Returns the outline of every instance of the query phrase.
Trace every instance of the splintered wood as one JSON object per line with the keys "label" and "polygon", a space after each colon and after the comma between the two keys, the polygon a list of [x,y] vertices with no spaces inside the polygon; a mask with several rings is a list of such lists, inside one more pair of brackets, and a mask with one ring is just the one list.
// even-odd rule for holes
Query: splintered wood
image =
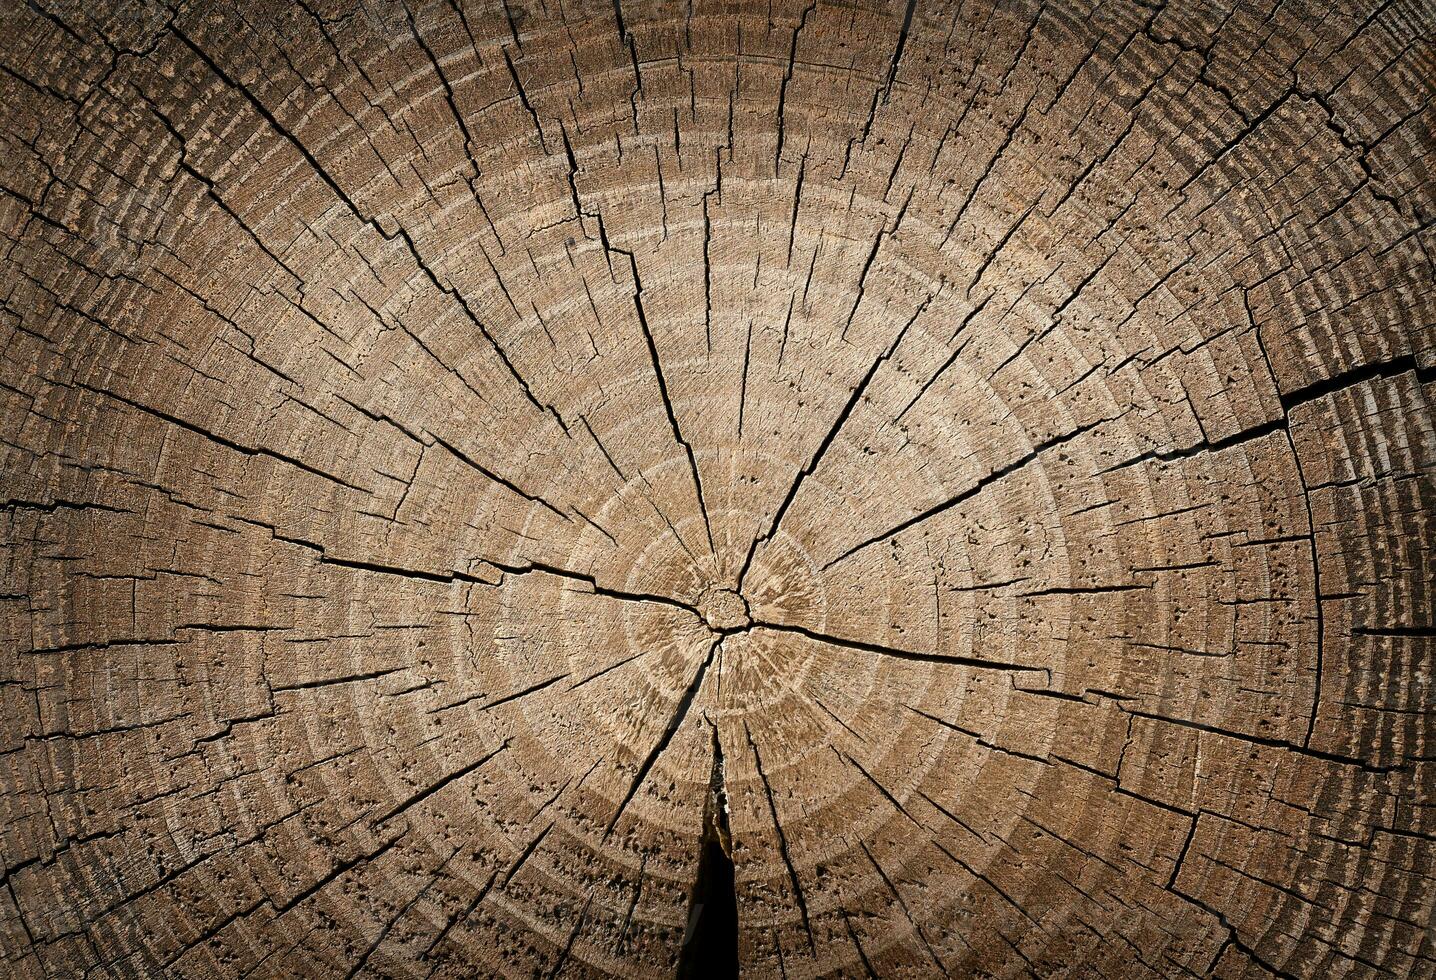
{"label": "splintered wood", "polygon": [[0,14],[0,500],[0,975],[19,977],[1269,976],[1436,976],[1436,708],[1433,189],[1433,7],[1418,0],[1304,6],[926,0],[922,3],[298,0],[235,4],[8,0]]}

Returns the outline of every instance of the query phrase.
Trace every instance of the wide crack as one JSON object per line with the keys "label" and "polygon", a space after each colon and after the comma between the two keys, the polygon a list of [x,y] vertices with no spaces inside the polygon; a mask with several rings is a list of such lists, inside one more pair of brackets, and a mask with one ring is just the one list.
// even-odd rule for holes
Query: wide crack
{"label": "wide crack", "polygon": [[710,783],[704,809],[704,831],[700,842],[698,870],[690,898],[690,907],[677,972],[678,978],[735,977],[739,975],[738,944],[738,916],[735,873],[725,787],[723,755],[717,728],[710,720],[713,755]]}

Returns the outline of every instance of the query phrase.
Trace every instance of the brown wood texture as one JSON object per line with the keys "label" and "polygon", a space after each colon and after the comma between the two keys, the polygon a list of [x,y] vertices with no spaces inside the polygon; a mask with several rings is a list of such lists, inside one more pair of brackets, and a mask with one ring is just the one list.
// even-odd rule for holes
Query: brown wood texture
{"label": "brown wood texture", "polygon": [[159,4],[4,0],[0,30],[0,338],[0,929],[5,977],[106,977],[833,976],[1436,976],[1436,644],[1433,622],[1436,368],[1430,2],[1171,4],[1052,2],[508,2]]}

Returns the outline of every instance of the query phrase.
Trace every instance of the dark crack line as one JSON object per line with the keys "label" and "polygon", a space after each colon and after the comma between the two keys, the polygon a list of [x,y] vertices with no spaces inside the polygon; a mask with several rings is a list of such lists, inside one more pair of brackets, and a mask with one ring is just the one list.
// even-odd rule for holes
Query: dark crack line
{"label": "dark crack line", "polygon": [[716,555],[716,551],[701,477],[692,446],[683,435],[677,419],[654,336],[650,327],[642,300],[643,288],[634,253],[612,247],[611,250],[626,256],[629,262],[635,288],[633,299],[635,309],[648,351],[659,393],[674,437],[686,455],[704,525],[710,552]]}
{"label": "dark crack line", "polygon": [[537,850],[543,841],[555,826],[555,822],[551,820],[525,847],[508,869],[503,876],[502,884],[505,889],[520,869]]}
{"label": "dark crack line", "polygon": [[703,248],[705,325],[705,352],[711,358],[712,350],[711,329],[712,325],[712,269],[711,254],[712,228],[709,207],[710,198],[717,195],[718,191],[709,191],[704,193],[702,201],[703,213]]}
{"label": "dark crack line", "polygon": [[865,842],[859,839],[859,846],[896,901],[933,962],[943,976],[949,976],[948,971],[932,947],[922,927],[913,917],[911,911],[894,883],[875,858]]}
{"label": "dark crack line", "polygon": [[420,957],[425,960],[429,959],[433,953],[443,942],[455,926],[468,919],[491,890],[498,879],[498,870],[494,869],[488,879],[462,911],[455,914],[449,919]]}
{"label": "dark crack line", "polygon": [[879,980],[879,976],[875,971],[853,925],[850,917],[846,910],[838,909],[843,920],[849,938],[864,968],[869,980]]}
{"label": "dark crack line", "polygon": [[354,857],[334,864],[328,872],[283,903],[271,903],[276,919],[299,905],[348,872],[362,865],[375,861],[398,844],[411,830],[406,827],[403,831],[384,841],[372,851],[361,853]]}
{"label": "dark crack line", "polygon": [[980,732],[966,728],[956,723],[929,713],[903,702],[902,707],[948,730],[956,732],[973,740],[973,742],[982,748],[1045,765],[1052,764],[1049,758],[1031,753],[1003,747],[992,742],[983,736]]}
{"label": "dark crack line", "polygon": [[444,874],[447,867],[462,848],[456,847],[429,877],[426,882],[407,903],[400,907],[394,915],[388,919],[346,976],[346,980],[353,980],[365,969],[370,959],[383,943],[399,920],[423,899]]}
{"label": "dark crack line", "polygon": [[[895,235],[906,215],[913,193],[911,189],[890,226],[885,224],[874,237],[873,245],[860,272],[856,285],[856,293],[839,335],[839,343],[845,343],[847,334],[866,295],[866,281],[884,244]],[[923,305],[931,300],[930,294]]]}
{"label": "dark crack line", "polygon": [[1017,901],[987,875],[959,857],[939,840],[932,838],[934,845],[955,863],[964,869],[975,879],[984,883],[1028,921],[1042,934],[1048,931]]}
{"label": "dark crack line", "polygon": [[[776,177],[779,171],[786,139],[785,115],[787,90],[795,69],[798,39],[817,3],[809,3],[803,10],[800,18],[791,35],[788,62],[779,89],[776,114],[777,136],[774,160],[774,172]],[[801,169],[798,178],[798,197],[801,192],[802,174]],[[790,236],[789,247],[789,264],[791,264],[791,252],[792,244]],[[797,196],[795,196],[794,216],[796,217]]]}
{"label": "dark crack line", "polygon": [[1039,673],[1050,676],[1049,668],[983,658],[915,651],[821,633],[802,626],[755,621],[747,629],[764,629],[776,632],[798,635],[825,644],[909,661],[952,664],[994,670]]}
{"label": "dark crack line", "polygon": [[433,268],[423,256],[409,232],[395,221],[393,233],[386,231],[380,220],[367,214],[328,171],[310,149],[292,133],[256,95],[227,72],[177,25],[171,24],[168,29],[180,41],[212,72],[233,91],[237,92],[274,131],[295,149],[343,205],[365,226],[371,228],[386,241],[400,241],[414,262],[435,289],[455,302],[489,345],[530,404],[540,413],[551,415],[566,434],[568,428],[556,409],[539,401],[508,355],[457,287],[445,285]]}
{"label": "dark crack line", "polygon": [[720,636],[712,643],[670,718],[661,737],[639,767],[624,797],[605,828],[604,837],[605,841],[647,777],[653,766],[672,740],[688,713],[717,650],[724,638]]}
{"label": "dark crack line", "polygon": [[[640,466],[638,477],[645,489],[639,494],[657,516],[665,525],[678,545],[692,558],[697,559],[668,516],[653,499],[653,490]],[[620,488],[632,482],[594,431],[586,416],[579,414],[579,420],[610,467],[621,481]]]}
{"label": "dark crack line", "polygon": [[295,457],[263,447],[252,447],[209,431],[194,423],[116,393],[93,386],[82,381],[74,381],[73,386],[119,402],[147,415],[154,417],[199,436],[211,442],[250,457],[263,456],[289,465],[308,473],[349,489],[366,494],[373,493],[369,489],[322,470]]}
{"label": "dark crack line", "polygon": [[752,342],[753,324],[753,318],[748,319],[739,389],[739,399],[737,419],[737,438],[741,441],[743,437],[743,429],[748,389],[748,381]]}
{"label": "dark crack line", "polygon": [[738,907],[725,781],[724,759],[718,726],[707,718],[711,730],[712,760],[709,785],[703,812],[703,833],[700,839],[697,869],[690,894],[688,926],[680,952],[677,973],[679,980],[694,978],[739,977]]}
{"label": "dark crack line", "polygon": [[1276,373],[1250,305],[1249,290],[1242,289],[1242,299],[1258,348],[1278,391],[1282,415],[1279,426],[1284,433],[1302,489],[1303,504],[1307,516],[1316,634],[1315,654],[1316,660],[1312,700],[1302,747],[1309,749],[1319,717],[1324,671],[1326,632],[1320,569],[1320,557],[1316,537],[1317,526],[1311,500],[1311,487],[1306,477],[1290,424],[1291,412],[1297,407],[1335,395],[1355,385],[1393,377],[1414,371],[1420,384],[1428,379],[1413,355],[1365,365],[1287,392],[1281,392]]}
{"label": "dark crack line", "polygon": [[[960,356],[966,347],[967,341],[955,347],[948,357],[918,390],[894,418],[894,423],[900,423],[906,415]],[[965,315],[949,339],[949,343],[953,342],[989,304],[997,293],[993,292],[988,294],[984,299]]]}
{"label": "dark crack line", "polygon": [[374,827],[380,826],[446,787],[472,773],[506,749],[511,741],[506,738],[499,746],[472,763],[446,775],[423,789],[416,791],[378,818],[370,821],[370,825]]}
{"label": "dark crack line", "polygon": [[377,670],[359,674],[319,679],[288,684],[277,684],[270,686],[274,693],[320,688],[328,686],[355,683],[378,679],[400,672],[411,669],[409,665]]}
{"label": "dark crack line", "polygon": [[636,659],[647,655],[650,651],[644,650],[633,654],[595,672],[587,675],[568,686],[567,691],[571,692],[611,672],[620,668]]}
{"label": "dark crack line", "polygon": [[974,497],[992,484],[1022,469],[1039,459],[1044,452],[1060,446],[1085,433],[1111,420],[1104,418],[1077,427],[1067,433],[1044,441],[1034,446],[1033,450],[1016,460],[993,471],[962,492],[898,524],[884,532],[869,538],[850,548],[822,566],[824,572],[861,550],[890,538],[948,510]]}
{"label": "dark crack line", "polygon": [[628,938],[633,914],[642,893],[646,868],[647,854],[645,853],[640,856],[640,866],[633,894],[630,898],[618,936],[618,944],[621,952],[628,953]]}
{"label": "dark crack line", "polygon": [[899,814],[925,833],[928,829],[909,813],[899,800],[863,766],[850,756],[840,751],[834,746],[830,746],[835,754],[854,768],[882,795]]}
{"label": "dark crack line", "polygon": [[563,520],[572,523],[573,519],[558,508],[541,497],[524,490],[511,481],[499,475],[438,435],[430,433],[435,442],[460,461],[488,479],[531,503],[535,503],[545,508]]}
{"label": "dark crack line", "polygon": [[[517,700],[546,689],[571,676],[570,672],[565,672],[538,682],[524,688],[484,702],[475,710],[486,711],[504,704]],[[429,713],[433,714],[453,709],[473,702],[484,696],[480,694],[464,698],[452,703],[433,709]]]}
{"label": "dark crack line", "polygon": [[1357,768],[1369,773],[1382,774],[1403,770],[1404,765],[1374,765],[1358,758],[1310,748],[1300,743],[1272,737],[1260,736],[1223,728],[1187,719],[1162,715],[1125,707],[1119,704],[1119,708],[1132,716],[1188,728],[1253,744],[1287,751],[1296,755]]}
{"label": "dark crack line", "polygon": [[625,601],[657,603],[687,612],[701,619],[701,614],[695,606],[662,594],[622,590],[600,585],[592,574],[578,572],[540,562],[534,562],[521,566],[510,565],[490,559],[480,559],[486,563],[510,575],[544,574],[586,584],[593,594]]}
{"label": "dark crack line", "polygon": [[[608,260],[612,276],[612,254],[622,255],[627,260],[633,280],[632,300],[639,325],[648,353],[660,397],[675,441],[685,453],[694,485],[697,501],[703,520],[710,553],[717,557],[702,481],[693,448],[683,435],[669,391],[654,335],[648,321],[643,301],[644,287],[634,252],[614,245],[609,240],[601,211],[590,212],[584,209],[577,185],[579,167],[566,127],[560,122],[560,132],[563,149],[568,165],[568,183],[575,213],[581,223],[584,217],[592,217],[596,222],[601,246]],[[515,85],[519,84],[515,73]]]}
{"label": "dark crack line", "polygon": [[790,853],[786,834],[779,820],[771,786],[762,762],[761,756],[750,729],[745,720],[744,732],[754,757],[757,773],[764,789],[766,800],[777,838],[779,853],[785,865],[790,885],[793,891],[812,955],[816,957],[817,953],[806,900]]}
{"label": "dark crack line", "polygon": [[[462,571],[435,572],[357,559],[342,558],[329,555],[324,545],[280,533],[273,526],[243,518],[237,518],[243,522],[268,530],[274,539],[319,553],[319,563],[367,572],[441,584],[449,584],[459,581],[495,588],[499,584]],[[681,610],[701,619],[701,614],[695,606],[661,594],[621,590],[599,585],[594,575],[538,562],[521,565],[514,565],[483,557],[475,559],[509,576],[519,577],[531,574],[542,574],[588,585],[591,594],[624,601],[656,603]],[[158,641],[146,640],[149,644]]]}
{"label": "dark crack line", "polygon": [[815,472],[829,448],[858,405],[881,366],[890,359],[909,330],[929,305],[933,297],[929,295],[917,308],[889,345],[874,361],[864,376],[853,389],[848,399],[806,465],[800,468],[773,517],[768,529],[753,539],[738,578],[737,591],[741,592],[757,550],[764,543],[776,535],[783,519],[806,478]]}
{"label": "dark crack line", "polygon": [[[1172,893],[1196,906],[1217,919],[1221,926],[1227,930],[1229,936],[1223,946],[1223,951],[1228,944],[1235,948],[1259,967],[1281,980],[1298,980],[1297,976],[1284,970],[1262,957],[1256,950],[1241,939],[1235,927],[1223,912],[1194,896],[1173,888]],[[1213,966],[1220,955],[1220,949],[1213,961]]]}
{"label": "dark crack line", "polygon": [[570,958],[572,951],[586,921],[593,899],[593,894],[591,890],[574,925],[570,931],[564,946],[547,976],[549,980],[556,980]]}
{"label": "dark crack line", "polygon": [[[451,81],[441,65],[436,53],[420,31],[412,11],[405,4],[401,4],[412,35],[427,57],[442,88],[449,111],[464,141],[465,149],[474,177],[467,181],[481,210],[484,206],[477,189],[477,181],[482,177],[474,153],[475,140],[462,111],[458,107]],[[473,36],[469,30],[467,18],[455,1],[452,8],[459,17],[472,46]]]}
{"label": "dark crack line", "polygon": [[908,0],[883,90],[883,101],[885,105],[890,99],[897,72],[900,66],[910,31],[916,5],[916,0]]}

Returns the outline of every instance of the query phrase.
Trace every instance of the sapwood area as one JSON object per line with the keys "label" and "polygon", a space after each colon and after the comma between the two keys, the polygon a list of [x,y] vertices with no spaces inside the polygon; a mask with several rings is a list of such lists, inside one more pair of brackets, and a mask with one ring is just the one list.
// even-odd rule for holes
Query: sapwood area
{"label": "sapwood area", "polygon": [[1436,625],[1433,621],[1436,365],[1431,4],[1425,0],[1240,4],[963,0],[909,2],[549,0],[198,3],[5,0],[0,18],[0,718],[0,974],[16,977],[1156,977],[1436,976]]}

